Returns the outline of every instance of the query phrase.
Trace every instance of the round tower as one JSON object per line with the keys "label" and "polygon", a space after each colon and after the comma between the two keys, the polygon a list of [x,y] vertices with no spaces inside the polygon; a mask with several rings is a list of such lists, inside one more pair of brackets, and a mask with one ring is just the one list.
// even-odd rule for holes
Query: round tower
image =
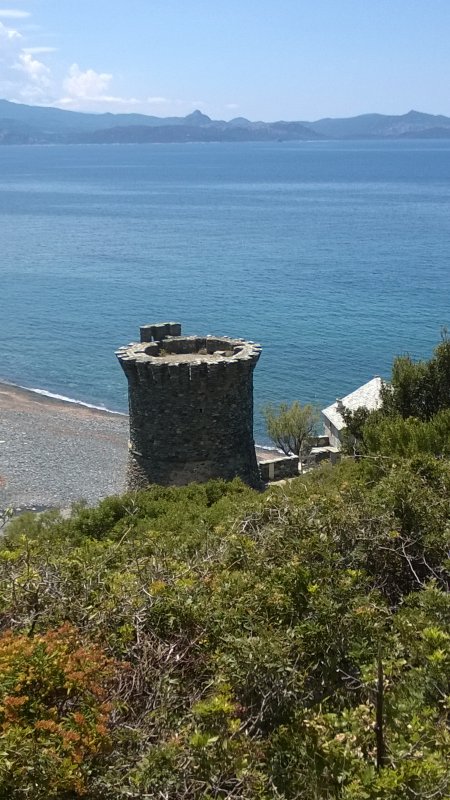
{"label": "round tower", "polygon": [[119,348],[116,354],[128,380],[129,390],[130,433],[128,471],[128,488],[133,489],[142,488],[151,483],[166,485],[182,485],[192,482],[203,482],[213,478],[231,479],[238,476],[251,486],[259,487],[261,483],[255,452],[253,433],[253,371],[261,353],[260,346],[252,342],[224,337],[181,336],[181,324],[175,322],[141,326],[141,342]]}

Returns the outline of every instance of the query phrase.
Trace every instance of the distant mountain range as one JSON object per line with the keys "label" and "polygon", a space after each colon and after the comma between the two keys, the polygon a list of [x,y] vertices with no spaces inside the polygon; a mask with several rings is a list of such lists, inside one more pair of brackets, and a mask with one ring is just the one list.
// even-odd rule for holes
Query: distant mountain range
{"label": "distant mountain range", "polygon": [[450,138],[450,117],[411,111],[404,115],[392,116],[377,114],[367,114],[349,118],[327,118],[312,122],[303,121],[253,122],[241,117],[229,121],[213,120],[198,110],[184,117],[171,117],[163,118],[138,114],[95,114],[70,111],[56,108],[31,106],[0,100],[0,144],[46,144],[180,142],[218,142],[347,139]]}

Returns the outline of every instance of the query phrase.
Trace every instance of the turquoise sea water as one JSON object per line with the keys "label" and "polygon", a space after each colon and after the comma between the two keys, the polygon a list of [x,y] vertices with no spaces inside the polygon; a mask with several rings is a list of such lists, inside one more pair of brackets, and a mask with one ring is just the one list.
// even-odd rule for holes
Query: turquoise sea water
{"label": "turquoise sea water", "polygon": [[[185,333],[212,333],[246,337],[263,343],[263,354],[255,373],[255,403],[297,399],[326,405],[377,374],[388,375],[393,355],[407,351],[416,356],[429,356],[443,325],[450,325],[450,142],[359,142],[23,147],[0,147],[0,379],[120,410],[127,410],[126,381],[114,356],[115,348],[137,338],[140,323],[170,319],[182,321]],[[256,436],[262,437],[262,424],[256,415]]]}

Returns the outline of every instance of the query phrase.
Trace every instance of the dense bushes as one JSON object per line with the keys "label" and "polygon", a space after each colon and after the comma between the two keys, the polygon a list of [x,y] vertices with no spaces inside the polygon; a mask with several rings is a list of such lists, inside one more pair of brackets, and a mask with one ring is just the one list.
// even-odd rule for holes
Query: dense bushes
{"label": "dense bushes", "polygon": [[450,340],[448,336],[448,331],[444,328],[441,342],[437,345],[431,358],[427,361],[414,362],[408,355],[398,357],[394,359],[390,387],[385,389],[383,397],[383,411],[388,414],[399,415],[404,418],[414,417],[421,420],[428,420],[440,411],[450,407]]}
{"label": "dense bushes", "polygon": [[411,457],[421,453],[429,453],[435,456],[450,457],[450,408],[438,412],[430,419],[425,421],[414,417],[405,419],[399,415],[374,416],[368,419],[364,428],[364,447],[366,453],[378,453],[386,457],[398,456]]}
{"label": "dense bushes", "polygon": [[108,724],[111,707],[105,697],[114,672],[114,664],[97,645],[80,643],[77,632],[67,624],[58,629],[35,635],[16,633],[9,629],[0,638],[0,710],[1,738],[0,781],[3,797],[58,798],[62,796],[83,795],[88,791],[99,758],[110,746]]}
{"label": "dense bushes", "polygon": [[[332,800],[444,798],[450,793],[448,716],[449,712],[450,610],[447,580],[450,520],[450,464],[423,455],[413,461],[346,463],[334,470],[322,470],[260,495],[235,482],[173,489],[160,488],[108,500],[95,509],[82,508],[68,521],[55,514],[17,518],[6,531],[0,554],[0,608],[8,677],[0,682],[2,762],[0,797],[93,798],[224,798]],[[63,749],[64,731],[71,730],[78,710],[87,722],[73,751]],[[85,654],[76,669],[77,689],[60,708],[54,698],[63,697],[79,653]],[[5,715],[9,697],[29,697],[13,721]],[[12,768],[8,746],[13,736],[15,764],[30,765],[28,770]],[[383,758],[375,725],[381,702]],[[44,658],[40,683],[32,678],[36,658]],[[59,757],[42,765],[38,753],[55,753]]]}
{"label": "dense bushes", "polygon": [[344,448],[348,453],[366,456],[377,455],[386,458],[411,457],[420,453],[428,453],[438,457],[448,457],[450,453],[450,342],[447,331],[443,330],[442,342],[437,345],[431,358],[427,361],[414,362],[408,354],[394,359],[390,383],[382,383],[380,408],[374,411],[363,408],[354,410],[344,409],[343,416],[346,427],[344,434]]}

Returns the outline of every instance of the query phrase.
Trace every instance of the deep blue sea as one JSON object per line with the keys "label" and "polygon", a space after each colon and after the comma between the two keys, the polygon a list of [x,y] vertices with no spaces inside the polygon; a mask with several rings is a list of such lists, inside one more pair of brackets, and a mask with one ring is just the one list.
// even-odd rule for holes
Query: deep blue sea
{"label": "deep blue sea", "polygon": [[[393,356],[407,351],[416,357],[429,356],[443,325],[450,325],[450,141],[406,141],[398,142],[348,142],[0,147],[0,379],[118,410],[127,409],[126,380],[113,354],[118,346],[137,340],[140,323],[169,320],[182,321],[184,332],[241,336],[262,342],[263,353],[255,373],[255,408],[268,401],[311,401],[323,406],[378,374],[388,377]],[[256,413],[256,437],[262,439],[262,424]]]}

